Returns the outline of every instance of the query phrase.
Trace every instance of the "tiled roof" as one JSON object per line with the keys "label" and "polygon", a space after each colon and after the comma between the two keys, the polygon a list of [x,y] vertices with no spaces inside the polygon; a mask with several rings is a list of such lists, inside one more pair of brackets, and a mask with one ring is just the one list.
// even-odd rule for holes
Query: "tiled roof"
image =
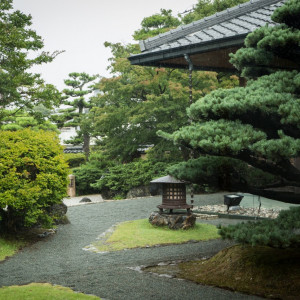
{"label": "tiled roof", "polygon": [[68,146],[62,151],[65,153],[83,153],[84,151],[83,152],[83,147],[81,146]]}
{"label": "tiled roof", "polygon": [[170,31],[148,39],[144,41],[140,41],[141,54],[133,55],[129,58],[132,63],[134,63],[135,58],[142,58],[153,54],[178,51],[178,56],[181,49],[191,49],[203,44],[214,44],[217,46],[219,42],[226,40],[239,40],[239,44],[247,34],[264,25],[273,26],[276,24],[271,20],[271,16],[276,8],[281,7],[286,0],[252,0],[248,2],[234,7],[184,26],[182,26]]}

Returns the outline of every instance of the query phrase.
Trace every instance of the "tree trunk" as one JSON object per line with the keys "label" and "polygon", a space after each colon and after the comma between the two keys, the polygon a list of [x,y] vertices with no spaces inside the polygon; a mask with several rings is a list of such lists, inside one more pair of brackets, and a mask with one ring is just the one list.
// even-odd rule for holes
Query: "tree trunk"
{"label": "tree trunk", "polygon": [[84,133],[83,136],[83,150],[86,157],[87,162],[89,157],[90,151],[90,135],[88,133]]}

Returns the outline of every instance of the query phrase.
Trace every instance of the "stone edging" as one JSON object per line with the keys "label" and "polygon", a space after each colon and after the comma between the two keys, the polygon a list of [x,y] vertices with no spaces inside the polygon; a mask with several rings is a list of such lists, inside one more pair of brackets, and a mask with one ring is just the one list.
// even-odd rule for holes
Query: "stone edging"
{"label": "stone edging", "polygon": [[212,217],[209,218],[217,217],[215,218],[239,219],[250,220],[269,220],[269,218],[262,217],[256,216],[241,215],[225,214],[215,212],[203,211],[193,211],[193,214],[196,215],[196,218],[200,218],[200,220],[202,215],[204,218],[205,219],[207,215]]}

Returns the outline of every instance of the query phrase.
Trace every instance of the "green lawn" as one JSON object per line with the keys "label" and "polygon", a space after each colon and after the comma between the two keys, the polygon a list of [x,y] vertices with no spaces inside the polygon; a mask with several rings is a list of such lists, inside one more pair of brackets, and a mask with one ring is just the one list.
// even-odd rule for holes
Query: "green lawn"
{"label": "green lawn", "polygon": [[24,241],[9,239],[0,238],[0,261],[4,260],[7,257],[14,255],[21,247],[25,245],[25,243]]}
{"label": "green lawn", "polygon": [[140,220],[130,221],[119,224],[111,235],[107,236],[103,239],[92,244],[97,250],[102,252],[111,251],[115,251],[133,248],[167,244],[175,244],[184,243],[190,241],[200,241],[219,238],[217,226],[205,224],[197,224],[193,229],[185,230],[172,230],[166,227],[155,227],[151,225],[147,219],[142,219]]}
{"label": "green lawn", "polygon": [[61,300],[101,300],[100,298],[92,295],[86,295],[81,293],[77,293],[68,288],[60,286],[53,286],[48,283],[32,283],[32,284],[21,286],[14,286],[4,287],[0,289],[0,300]]}

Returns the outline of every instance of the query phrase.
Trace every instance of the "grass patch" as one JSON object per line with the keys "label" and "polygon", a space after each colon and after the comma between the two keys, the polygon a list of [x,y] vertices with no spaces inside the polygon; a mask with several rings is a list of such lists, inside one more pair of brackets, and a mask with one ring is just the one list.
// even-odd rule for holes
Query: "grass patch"
{"label": "grass patch", "polygon": [[3,234],[0,238],[0,261],[1,261],[8,257],[12,256],[18,252],[18,251],[24,247],[34,243],[40,240],[39,234],[41,234],[45,232],[50,232],[51,235],[53,231],[52,229],[40,228],[28,228],[30,229],[25,229],[16,233],[12,234]]}
{"label": "grass patch", "polygon": [[8,257],[12,256],[21,248],[26,244],[25,242],[17,239],[13,239],[9,238],[9,239],[4,238],[0,238],[0,261],[1,261]]}
{"label": "grass patch", "polygon": [[22,299],[23,300],[55,300],[66,300],[64,299],[73,300],[97,300],[101,298],[91,295],[86,295],[81,293],[77,293],[70,289],[65,287],[59,286],[53,286],[48,283],[30,283],[32,284],[21,286],[14,286],[4,287],[0,289],[0,299],[18,300]]}
{"label": "grass patch", "polygon": [[184,243],[190,241],[200,241],[219,238],[218,230],[215,226],[206,224],[197,224],[193,229],[185,230],[172,230],[166,227],[155,227],[149,223],[148,219],[137,220],[125,222],[118,225],[110,236],[106,236],[103,240],[94,243],[93,245],[97,250],[102,252],[111,251],[115,251],[140,247],[144,247],[157,245],[174,244]]}
{"label": "grass patch", "polygon": [[197,283],[216,286],[229,289],[236,291],[277,299],[299,299],[300,291],[300,256],[299,249],[278,249],[267,247],[258,246],[254,247],[237,245],[223,250],[210,259],[203,261],[204,260],[179,263],[175,268],[160,266],[150,267],[144,270],[161,274],[169,274],[173,272],[173,276],[193,281]]}

